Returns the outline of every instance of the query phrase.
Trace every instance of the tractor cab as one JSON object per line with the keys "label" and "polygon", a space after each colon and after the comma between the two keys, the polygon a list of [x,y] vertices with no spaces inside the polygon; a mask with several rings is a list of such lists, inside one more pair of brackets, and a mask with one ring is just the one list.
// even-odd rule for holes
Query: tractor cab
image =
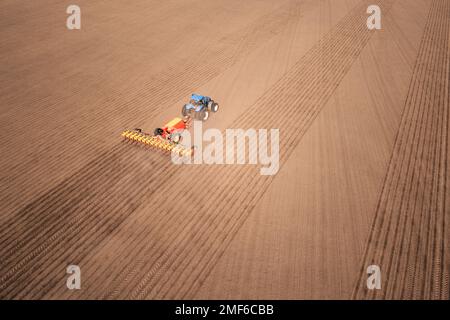
{"label": "tractor cab", "polygon": [[203,103],[203,101],[204,101],[206,97],[205,97],[201,95],[196,94],[192,94],[191,97],[191,103],[197,103],[195,104]]}

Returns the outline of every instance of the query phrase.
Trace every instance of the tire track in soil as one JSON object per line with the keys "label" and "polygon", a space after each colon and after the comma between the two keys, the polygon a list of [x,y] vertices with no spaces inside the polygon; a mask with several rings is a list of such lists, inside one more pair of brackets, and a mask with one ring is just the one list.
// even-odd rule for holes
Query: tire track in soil
{"label": "tire track in soil", "polygon": [[[448,299],[448,257],[446,251],[448,244],[448,231],[446,227],[449,213],[446,201],[449,197],[447,187],[448,167],[449,94],[450,28],[450,2],[442,0],[434,0],[431,5],[402,118],[391,159],[376,211],[361,268],[361,277],[355,287],[353,297],[358,299],[369,298],[394,299]],[[382,290],[370,291],[365,288],[366,277],[365,268],[372,264],[380,265],[382,273]]]}
{"label": "tire track in soil", "polygon": [[[117,277],[117,273],[108,266],[108,273],[113,275],[116,285],[108,285],[112,279],[97,279],[92,282],[106,284],[110,290],[104,297],[108,298],[123,297],[140,298],[154,296],[166,298],[167,292],[156,292],[165,289],[172,289],[182,296],[182,288],[174,288],[182,276],[189,277],[186,273],[199,269],[194,266],[185,265],[186,261],[202,261],[208,269],[220,255],[219,249],[223,240],[230,239],[241,224],[269,183],[272,179],[255,179],[254,170],[206,167],[195,185],[186,186],[190,191],[207,184],[214,184],[214,179],[221,181],[222,187],[208,198],[207,205],[198,206],[195,201],[190,201],[187,208],[183,208],[183,213],[176,211],[176,206],[170,206],[170,200],[166,203],[160,218],[165,220],[161,224],[157,223],[153,230],[146,229],[136,233],[141,235],[148,233],[159,239],[158,248],[153,245],[145,246],[142,239],[129,240],[120,250],[132,255],[137,251],[149,259],[142,258],[134,268],[129,266],[125,267],[125,276]],[[285,77],[266,94],[236,123],[237,127],[244,127],[246,123],[252,122],[252,127],[263,127],[268,122],[272,125],[277,122],[270,114],[270,106],[274,104],[291,106],[279,122],[300,132],[299,137],[285,137],[286,153],[282,155],[282,163],[286,159],[290,151],[297,145],[298,141],[339,83],[370,38],[371,33],[365,27],[365,18],[360,13],[365,4],[353,11],[352,19],[344,19],[338,34],[334,33],[325,38],[324,43],[332,43],[327,54],[322,51],[327,46],[321,43],[294,67],[294,71]],[[232,212],[238,210],[228,220],[220,221],[220,212]],[[233,185],[233,190],[224,190],[222,177],[228,177],[226,185]],[[202,244],[200,248],[185,246],[186,242]],[[301,115],[296,114],[299,104],[306,106]],[[384,13],[388,11],[391,2],[383,2]],[[147,275],[142,279],[141,267],[147,268]],[[94,287],[91,291],[91,296],[102,291]],[[155,208],[162,208],[163,203],[156,200]],[[246,207],[235,208],[237,203],[245,203]],[[165,229],[164,234],[158,234],[157,229]],[[249,189],[253,192],[242,193],[242,189]],[[171,190],[166,187],[161,194]],[[285,88],[292,88],[290,95]],[[181,198],[180,202],[185,203],[187,199]],[[151,216],[149,220],[160,221]],[[190,234],[186,235],[184,230],[190,230]],[[171,230],[170,226],[175,226],[176,230]],[[212,240],[207,234],[215,236]],[[319,60],[311,64],[318,56]],[[283,101],[295,97],[292,101]],[[172,274],[181,273],[176,277]],[[170,269],[170,275],[165,272]],[[133,279],[134,274],[139,278]],[[306,75],[313,75],[312,79]],[[134,287],[135,291],[129,294]],[[149,292],[149,287],[154,290]],[[205,258],[206,253],[210,254]]]}
{"label": "tire track in soil", "polygon": [[[93,163],[91,170],[96,173],[80,171],[71,178],[69,186],[57,186],[48,198],[49,202],[44,200],[31,203],[29,207],[32,213],[46,212],[48,216],[49,224],[36,222],[39,227],[34,234],[28,235],[20,244],[13,247],[5,254],[6,259],[1,261],[1,270],[5,270],[0,279],[0,295],[4,297],[13,296],[19,293],[20,286],[10,286],[15,280],[26,286],[26,279],[37,269],[43,266],[48,258],[54,264],[64,265],[67,259],[60,255],[71,249],[87,252],[122,223],[140,204],[138,200],[143,200],[146,192],[152,193],[157,187],[158,180],[153,178],[168,164],[166,156],[156,153],[150,158],[145,150],[130,158],[126,151],[129,146],[125,144],[112,151],[112,155],[105,155],[104,162]],[[50,203],[51,207],[42,212],[39,207],[42,203]],[[47,265],[41,271],[41,277],[53,269]],[[24,232],[23,228],[19,225],[11,229],[17,232]],[[63,199],[64,203],[53,204],[55,194],[57,200]],[[35,290],[39,290],[44,284],[36,284]],[[116,197],[113,202],[109,197],[112,193]],[[136,189],[133,185],[142,186]],[[37,205],[36,212],[32,210]],[[148,170],[155,167],[155,171]],[[166,175],[170,179],[170,172]],[[108,167],[111,172],[104,169]],[[81,255],[75,259],[81,259]],[[97,169],[101,171],[99,175]]]}

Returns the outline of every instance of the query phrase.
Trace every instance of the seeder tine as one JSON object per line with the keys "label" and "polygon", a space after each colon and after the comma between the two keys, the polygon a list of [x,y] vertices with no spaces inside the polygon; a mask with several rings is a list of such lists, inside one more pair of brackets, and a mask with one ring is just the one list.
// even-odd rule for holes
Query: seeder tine
{"label": "seeder tine", "polygon": [[121,133],[122,137],[127,138],[128,138],[131,132],[128,130],[125,131]]}
{"label": "seeder tine", "polygon": [[189,149],[182,146],[163,139],[161,137],[148,135],[139,131],[131,130],[126,130],[121,133],[122,137],[132,142],[135,142],[152,148],[161,150],[161,151],[169,153],[174,152],[181,156],[185,156],[187,157],[192,156],[192,149]]}

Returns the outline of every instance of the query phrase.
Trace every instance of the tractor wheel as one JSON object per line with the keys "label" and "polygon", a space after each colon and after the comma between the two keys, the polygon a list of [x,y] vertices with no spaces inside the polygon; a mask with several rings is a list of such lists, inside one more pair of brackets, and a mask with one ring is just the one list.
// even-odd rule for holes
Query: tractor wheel
{"label": "tractor wheel", "polygon": [[201,110],[203,111],[199,112],[199,116],[200,120],[205,121],[209,118],[209,111],[205,109],[206,110]]}
{"label": "tractor wheel", "polygon": [[164,132],[165,131],[161,128],[156,128],[154,131],[154,135],[157,136],[161,136]]}
{"label": "tractor wheel", "polygon": [[215,113],[216,112],[218,111],[219,107],[220,106],[216,103],[213,103],[211,107],[211,111]]}
{"label": "tractor wheel", "polygon": [[189,110],[188,112],[187,108],[185,104],[182,109],[182,113],[183,117],[187,117],[189,113]]}

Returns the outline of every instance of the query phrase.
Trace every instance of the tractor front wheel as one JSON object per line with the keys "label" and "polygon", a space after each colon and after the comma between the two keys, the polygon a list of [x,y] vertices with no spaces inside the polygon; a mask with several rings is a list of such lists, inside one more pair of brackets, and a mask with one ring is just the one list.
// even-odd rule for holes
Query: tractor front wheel
{"label": "tractor front wheel", "polygon": [[218,111],[219,107],[220,106],[216,103],[213,103],[211,107],[212,112],[214,112],[214,113]]}

